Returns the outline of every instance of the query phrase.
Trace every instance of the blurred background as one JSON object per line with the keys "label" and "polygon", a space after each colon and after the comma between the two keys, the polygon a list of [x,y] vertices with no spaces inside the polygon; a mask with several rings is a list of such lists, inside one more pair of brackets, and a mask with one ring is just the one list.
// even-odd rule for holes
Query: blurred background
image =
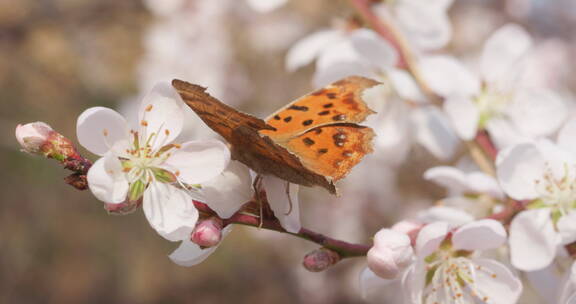
{"label": "blurred background", "polygon": [[[21,153],[13,135],[17,123],[43,121],[75,141],[76,117],[89,106],[105,106],[128,112],[156,81],[180,78],[209,87],[214,95],[244,111],[263,117],[295,98],[311,90],[312,66],[288,74],[284,66],[286,52],[298,39],[354,15],[349,2],[344,0],[291,0],[280,8],[267,12],[248,1],[232,0],[123,0],[0,0],[0,292],[1,303],[362,303],[358,289],[358,274],[365,265],[363,259],[347,260],[323,273],[309,273],[300,266],[303,255],[317,247],[302,240],[271,232],[238,226],[210,258],[192,269],[175,265],[166,257],[178,245],[164,240],[151,229],[141,211],[125,216],[109,216],[98,201],[88,192],[79,192],[61,182],[66,172],[54,162]],[[354,242],[368,243],[376,231],[414,213],[422,206],[431,204],[443,195],[443,190],[422,180],[422,171],[437,161],[423,149],[414,147],[400,165],[381,162],[387,155],[370,155],[341,185],[343,195],[335,199],[320,189],[305,189],[301,195],[303,225],[331,236]],[[575,88],[574,71],[576,4],[573,0],[493,0],[456,0],[450,11],[455,33],[447,50],[459,55],[477,51],[489,33],[506,22],[515,21],[525,26],[545,48],[542,53],[550,59],[550,67],[564,87]],[[190,112],[188,126],[184,136],[207,137],[213,136]]]}

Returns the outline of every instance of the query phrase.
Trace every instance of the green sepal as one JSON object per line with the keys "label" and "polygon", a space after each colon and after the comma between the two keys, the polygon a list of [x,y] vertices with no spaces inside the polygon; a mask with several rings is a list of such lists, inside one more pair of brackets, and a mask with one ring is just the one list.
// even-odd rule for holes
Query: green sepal
{"label": "green sepal", "polygon": [[175,175],[169,171],[159,168],[151,168],[152,171],[156,180],[160,182],[167,183],[172,183],[177,181],[176,175]]}
{"label": "green sepal", "polygon": [[143,193],[146,188],[146,184],[140,180],[136,181],[130,185],[129,191],[128,198],[131,201],[135,201],[139,199],[143,194]]}

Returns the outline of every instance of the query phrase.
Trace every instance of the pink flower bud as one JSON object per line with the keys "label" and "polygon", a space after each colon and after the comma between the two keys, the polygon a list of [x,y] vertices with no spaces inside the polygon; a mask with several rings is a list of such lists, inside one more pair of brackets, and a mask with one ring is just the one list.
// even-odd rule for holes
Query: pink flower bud
{"label": "pink flower bud", "polygon": [[200,221],[196,226],[192,233],[191,237],[191,241],[202,247],[206,248],[215,246],[221,241],[222,237],[222,220],[216,217],[212,217],[207,219]]}
{"label": "pink flower bud", "polygon": [[340,255],[332,250],[325,248],[320,248],[309,253],[305,256],[303,261],[303,265],[308,271],[315,272],[319,272],[324,270],[328,268],[337,263],[340,259]]}
{"label": "pink flower bud", "polygon": [[47,142],[53,130],[49,125],[43,122],[34,122],[23,125],[18,125],[15,132],[16,138],[22,147],[26,152],[38,154],[43,152],[42,148]]}
{"label": "pink flower bud", "polygon": [[411,240],[413,245],[415,244],[418,233],[423,226],[425,226],[421,223],[413,220],[404,220],[394,224],[391,228],[391,229],[397,232],[405,234],[409,236]]}
{"label": "pink flower bud", "polygon": [[410,238],[408,235],[389,229],[382,229],[374,236],[374,245],[368,252],[367,257],[368,267],[377,275],[386,279],[394,279],[407,267],[412,263],[414,256]]}

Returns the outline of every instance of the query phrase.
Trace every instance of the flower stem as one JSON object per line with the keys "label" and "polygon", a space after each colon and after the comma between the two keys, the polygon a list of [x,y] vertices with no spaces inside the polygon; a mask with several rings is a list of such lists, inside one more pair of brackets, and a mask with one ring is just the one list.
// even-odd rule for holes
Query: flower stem
{"label": "flower stem", "polygon": [[433,92],[424,80],[417,66],[414,54],[406,40],[393,23],[385,17],[377,16],[372,9],[372,1],[368,0],[349,0],[351,4],[362,18],[366,21],[369,26],[383,38],[389,42],[399,53],[398,67],[405,69],[410,73],[422,91],[432,103],[438,105],[442,104],[442,98]]}

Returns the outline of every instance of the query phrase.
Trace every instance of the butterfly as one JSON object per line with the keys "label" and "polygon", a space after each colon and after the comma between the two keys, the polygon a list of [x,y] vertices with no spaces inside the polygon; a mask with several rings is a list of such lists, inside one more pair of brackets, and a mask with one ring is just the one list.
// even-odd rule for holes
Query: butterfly
{"label": "butterfly", "polygon": [[264,175],[274,175],[289,182],[306,186],[319,186],[325,188],[332,194],[336,194],[335,182],[345,177],[354,166],[359,163],[364,156],[372,151],[371,139],[375,136],[371,128],[359,125],[369,115],[374,113],[361,98],[364,90],[379,84],[373,80],[358,76],[350,76],[295,100],[263,120],[241,112],[223,103],[206,92],[206,88],[177,79],[172,80],[172,85],[191,109],[212,129],[223,137],[231,146],[232,159],[240,161],[258,173]]}

